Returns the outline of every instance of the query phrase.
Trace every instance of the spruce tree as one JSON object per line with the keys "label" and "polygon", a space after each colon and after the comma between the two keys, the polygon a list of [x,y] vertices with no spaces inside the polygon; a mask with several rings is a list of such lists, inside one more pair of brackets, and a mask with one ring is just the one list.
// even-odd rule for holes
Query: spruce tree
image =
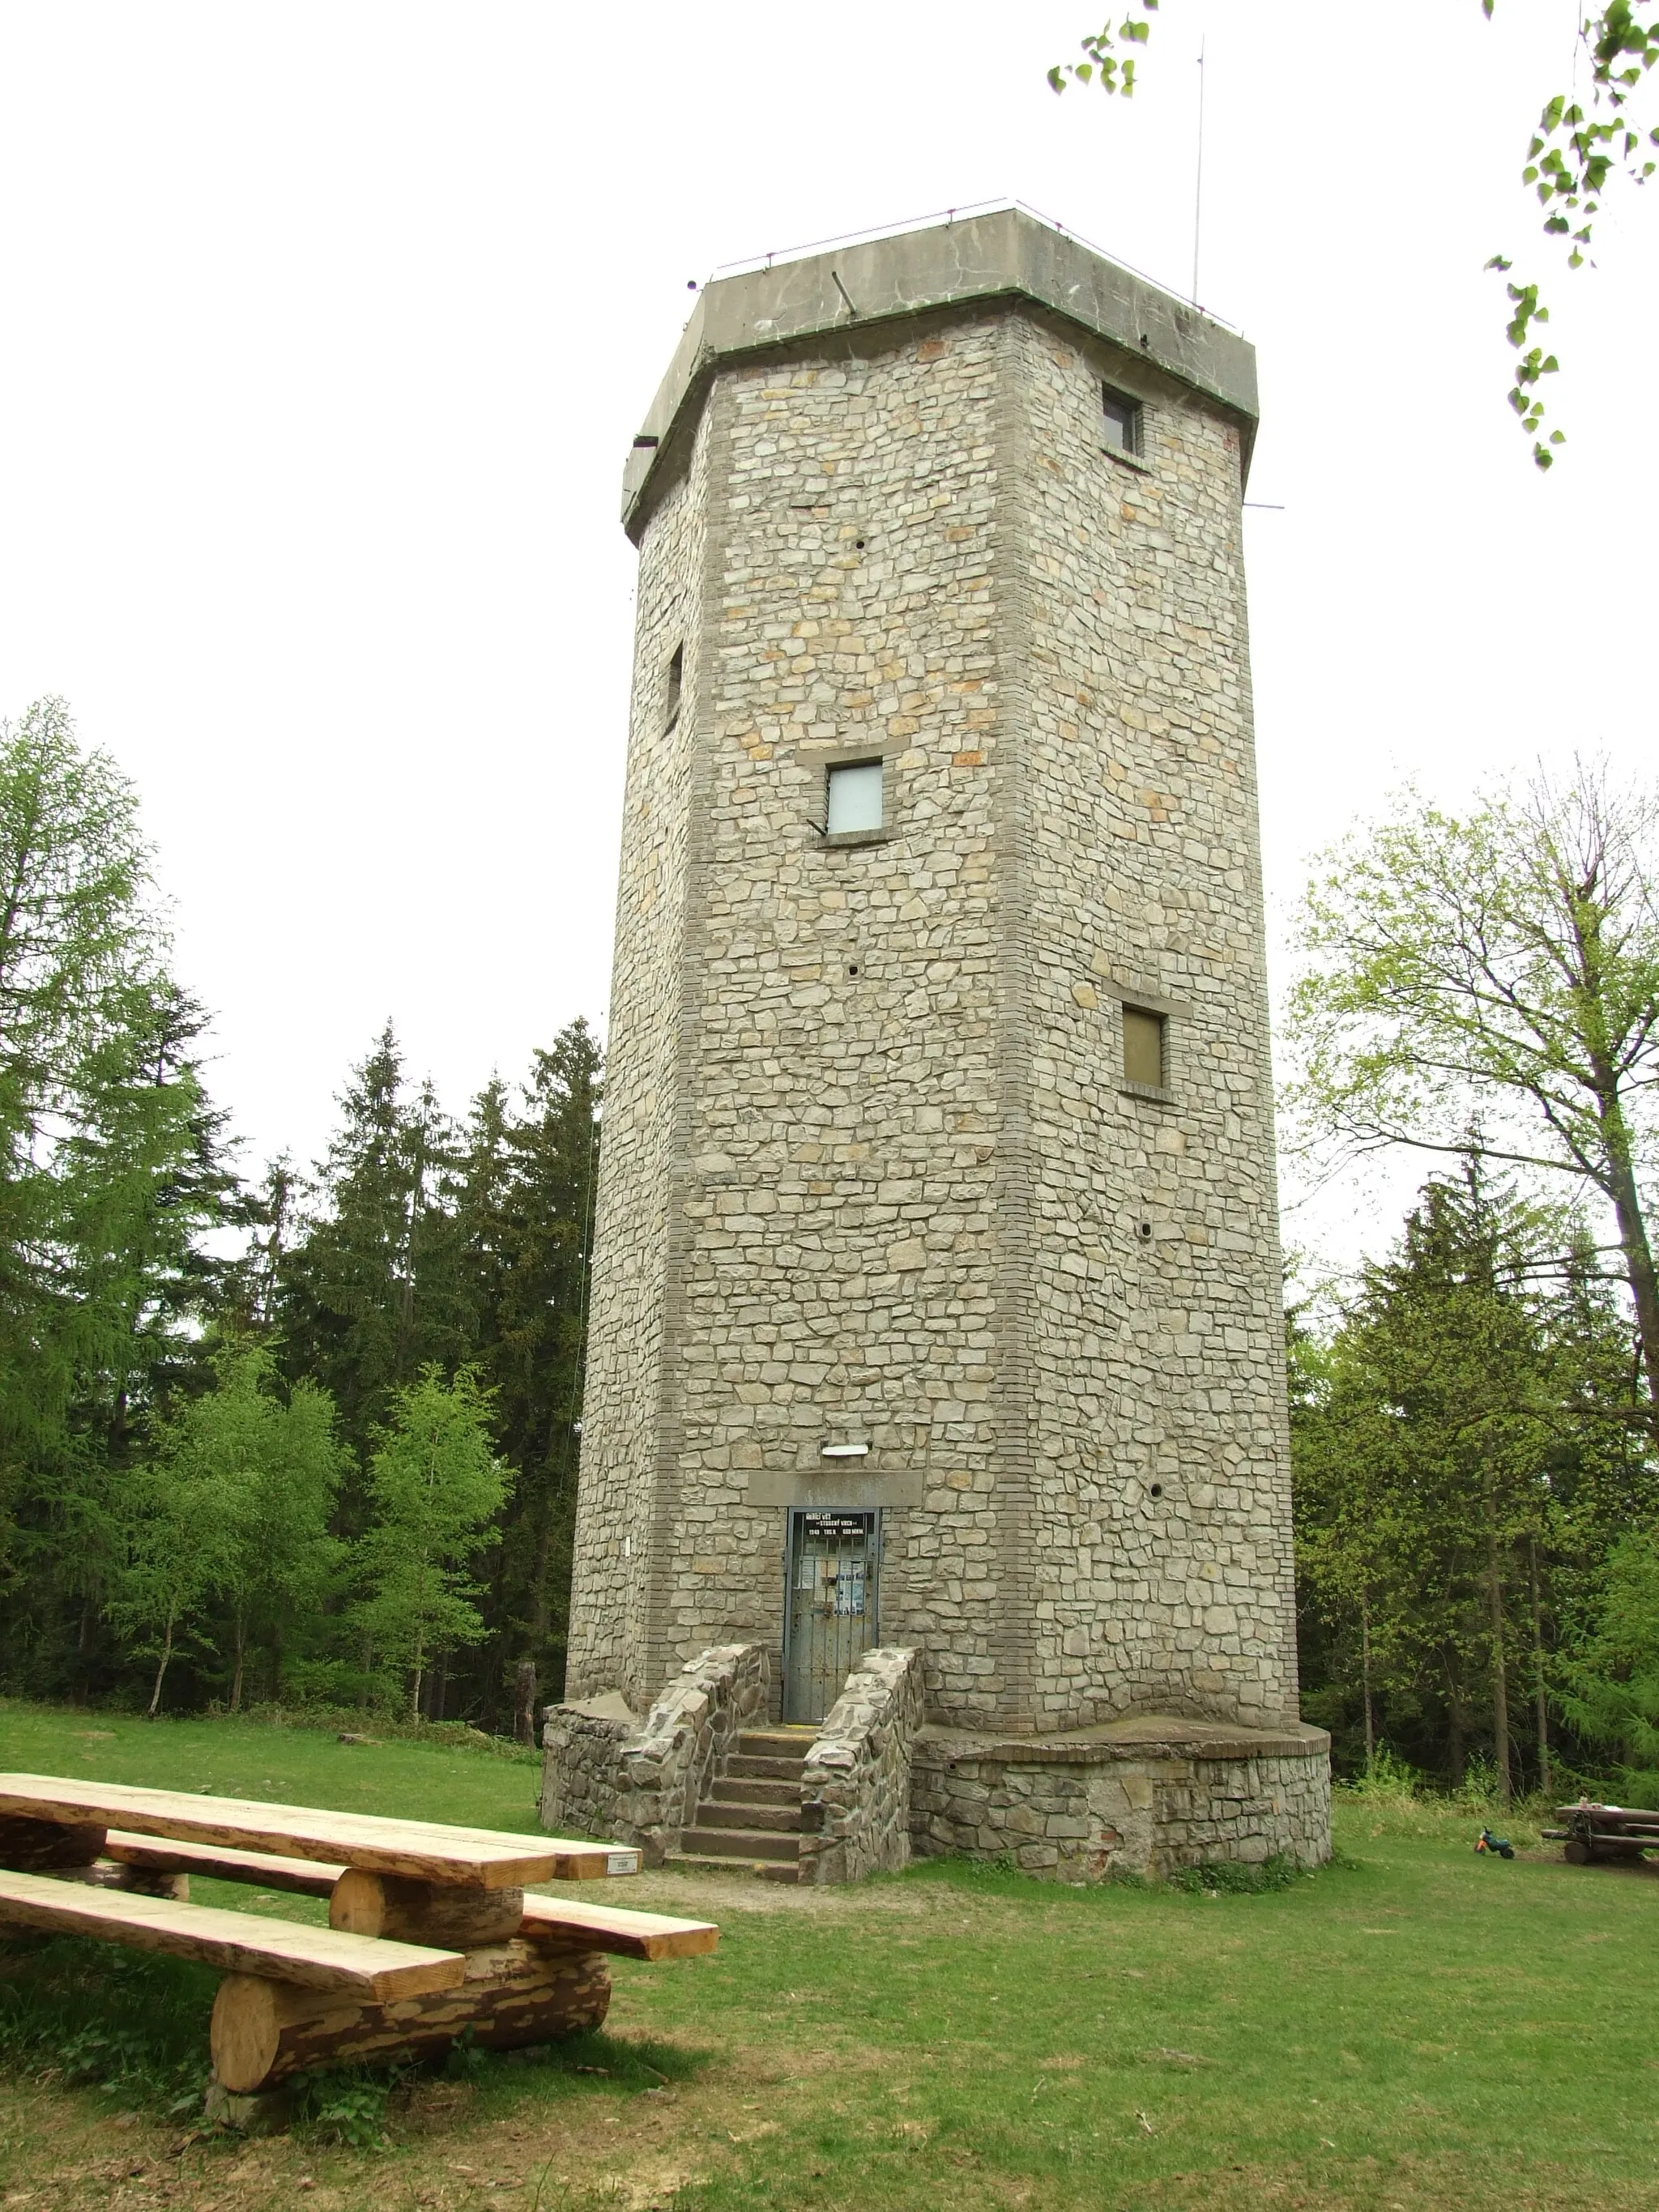
{"label": "spruce tree", "polygon": [[1358,1718],[1368,1753],[1377,1737],[1457,1781],[1484,1737],[1501,1792],[1512,1784],[1516,1745],[1530,1736],[1534,1778],[1549,1773],[1548,1710],[1554,1660],[1575,1583],[1595,1583],[1622,1514],[1652,1495],[1632,1438],[1645,1433],[1626,1350],[1622,1374],[1611,1373],[1622,1332],[1610,1304],[1560,1271],[1561,1224],[1524,1204],[1478,1162],[1425,1186],[1395,1256],[1366,1270],[1361,1291],[1317,1358],[1297,1362],[1305,1386],[1292,1401],[1298,1563],[1310,1711],[1338,1724]]}
{"label": "spruce tree", "polygon": [[411,1098],[406,1095],[402,1056],[389,1021],[367,1059],[353,1073],[341,1101],[342,1123],[311,1189],[312,1206],[278,1260],[275,1310],[288,1374],[309,1377],[329,1392],[338,1410],[342,1436],[362,1460],[374,1430],[388,1418],[394,1397],[429,1363],[450,1370],[469,1354],[471,1334],[453,1202],[458,1152],[456,1135],[427,1085]]}
{"label": "spruce tree", "polygon": [[480,1315],[477,1358],[494,1390],[496,1446],[517,1475],[512,1510],[504,1525],[490,1592],[492,1676],[487,1686],[492,1705],[501,1706],[514,1667],[530,1662],[550,1694],[562,1689],[568,1624],[593,1206],[597,1180],[601,1059],[592,1032],[579,1020],[535,1055],[520,1113],[509,1115],[497,1091],[486,1091],[475,1104],[462,1214]]}

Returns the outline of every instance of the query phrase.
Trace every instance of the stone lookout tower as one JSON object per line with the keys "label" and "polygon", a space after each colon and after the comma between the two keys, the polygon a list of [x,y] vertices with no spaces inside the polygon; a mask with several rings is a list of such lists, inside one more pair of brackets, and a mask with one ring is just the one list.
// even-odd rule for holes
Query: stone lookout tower
{"label": "stone lookout tower", "polygon": [[1231,331],[1024,214],[1008,210],[761,269],[706,288],[626,465],[623,520],[640,552],[637,629],[567,1698],[551,1717],[646,1710],[709,1646],[757,1652],[763,1721],[818,1724],[866,1649],[911,1654],[922,1698],[908,1821],[918,1848],[1025,1848],[1033,1864],[1102,1871],[1139,1820],[1139,1858],[1325,1852],[1326,1738],[1299,1725],[1264,948],[1240,507],[1257,411],[1253,349]]}

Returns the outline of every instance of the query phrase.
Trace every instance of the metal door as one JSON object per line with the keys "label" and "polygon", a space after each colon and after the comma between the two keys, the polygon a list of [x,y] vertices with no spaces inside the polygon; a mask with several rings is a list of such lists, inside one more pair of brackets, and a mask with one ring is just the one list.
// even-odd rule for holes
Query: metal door
{"label": "metal door", "polygon": [[878,1515],[875,1512],[826,1512],[792,1510],[790,1516],[788,1597],[786,1631],[784,1720],[793,1723],[822,1720],[842,1692],[847,1675],[860,1656],[877,1644],[879,1554]]}

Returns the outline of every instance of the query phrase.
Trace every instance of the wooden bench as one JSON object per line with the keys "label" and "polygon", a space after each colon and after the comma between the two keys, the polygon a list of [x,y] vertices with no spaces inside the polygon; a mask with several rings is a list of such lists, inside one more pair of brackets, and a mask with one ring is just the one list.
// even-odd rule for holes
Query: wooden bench
{"label": "wooden bench", "polygon": [[1564,1825],[1540,1832],[1546,1839],[1564,1841],[1564,1856],[1569,1863],[1583,1864],[1597,1861],[1625,1863],[1638,1860],[1648,1849],[1659,1849],[1659,1812],[1601,1804],[1582,1800],[1577,1804],[1558,1808],[1558,1818]]}
{"label": "wooden bench", "polygon": [[[224,1971],[210,2032],[216,2084],[234,2095],[267,2090],[316,2067],[443,2050],[465,2032],[484,2048],[523,2047],[602,2024],[610,2002],[606,1954],[654,1960],[703,1954],[719,1942],[714,1925],[524,1893],[526,1881],[603,1878],[638,1870],[638,1853],[623,1847],[32,1775],[0,1775],[0,1926],[89,1936],[202,1960]],[[327,1929],[190,1903],[190,1874],[329,1899]]]}

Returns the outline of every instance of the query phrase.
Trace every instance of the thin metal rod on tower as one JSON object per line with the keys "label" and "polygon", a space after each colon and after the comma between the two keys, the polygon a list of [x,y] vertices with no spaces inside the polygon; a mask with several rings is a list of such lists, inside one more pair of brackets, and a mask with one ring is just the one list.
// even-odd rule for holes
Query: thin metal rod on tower
{"label": "thin metal rod on tower", "polygon": [[1201,225],[1202,182],[1206,76],[1205,69],[1206,41],[1201,38],[1198,66],[1200,76],[1198,113],[1198,137],[1195,184],[1192,300],[1196,307],[1199,298],[1200,246]]}

